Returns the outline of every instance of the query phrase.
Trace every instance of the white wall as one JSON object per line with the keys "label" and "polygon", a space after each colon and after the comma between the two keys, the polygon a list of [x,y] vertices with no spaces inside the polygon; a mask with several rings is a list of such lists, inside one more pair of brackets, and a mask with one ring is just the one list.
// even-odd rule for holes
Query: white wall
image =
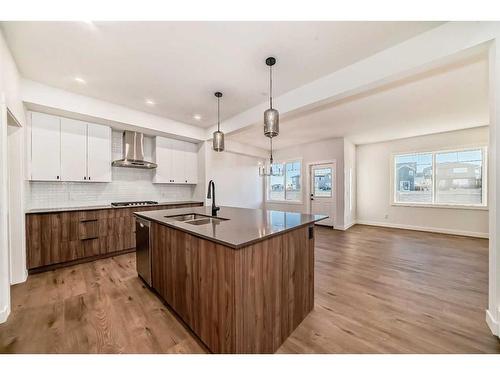
{"label": "white wall", "polygon": [[24,214],[26,205],[25,198],[25,190],[24,171],[25,167],[24,152],[25,147],[24,142],[25,139],[24,128],[15,126],[8,126],[8,169],[9,191],[9,235],[10,257],[10,280],[11,284],[17,284],[25,281],[27,277],[26,262],[25,216]]}
{"label": "white wall", "polygon": [[488,145],[488,126],[470,129],[410,138],[387,142],[357,146],[357,219],[358,223],[381,225],[413,229],[417,229],[449,233],[488,237],[488,211],[479,209],[432,208],[391,206],[391,188],[390,184],[391,162],[392,153],[437,150],[482,145]]}
{"label": "white wall", "polygon": [[336,183],[335,189],[336,207],[335,228],[344,229],[344,140],[341,138],[335,138],[313,143],[303,144],[283,149],[277,150],[274,154],[274,158],[276,162],[297,158],[302,160],[302,204],[290,203],[282,203],[266,202],[266,208],[275,210],[299,212],[305,213],[309,212],[309,187],[308,164],[327,161],[336,161],[337,168],[335,177]]}
{"label": "white wall", "polygon": [[348,228],[356,223],[357,202],[356,193],[357,186],[356,185],[357,180],[356,165],[356,147],[353,143],[346,139],[344,139],[344,229]]}
{"label": "white wall", "polygon": [[[262,159],[251,156],[238,154],[227,151],[221,152],[214,152],[211,147],[211,142],[206,142],[203,148],[205,163],[205,184],[198,187],[197,196],[206,197],[207,187],[209,181],[214,180],[216,187],[216,205],[250,208],[262,208],[263,200],[263,178],[258,175],[258,164]],[[211,204],[211,200],[207,200],[207,204]]]}
{"label": "white wall", "polygon": [[[23,127],[25,123],[25,114],[20,91],[20,77],[14,60],[5,42],[3,35],[0,29],[0,151],[0,280],[0,322],[6,320],[10,310],[10,280],[16,281],[21,280],[26,276],[24,263],[25,259],[22,251],[24,244],[24,217],[23,202],[24,182],[15,173],[10,175],[10,188],[15,194],[9,194],[9,176],[8,169],[16,168],[22,171],[24,167],[24,153],[22,147],[18,149],[14,147],[25,132],[11,134],[12,143],[8,141],[7,122],[7,107]],[[9,219],[16,230],[9,235],[8,231]],[[11,271],[10,265],[15,266]],[[20,172],[19,176],[24,175]]]}

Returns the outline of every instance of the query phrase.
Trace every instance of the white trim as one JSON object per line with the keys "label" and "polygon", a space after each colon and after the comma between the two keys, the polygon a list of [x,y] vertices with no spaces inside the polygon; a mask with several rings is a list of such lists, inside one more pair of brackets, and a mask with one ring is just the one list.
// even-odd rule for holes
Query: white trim
{"label": "white trim", "polygon": [[443,204],[411,203],[401,202],[399,203],[391,203],[391,206],[400,207],[418,207],[425,208],[454,209],[477,210],[482,210],[487,211],[489,210],[488,206],[476,205],[465,205],[447,204]]}
{"label": "white trim", "polygon": [[334,227],[336,229],[345,231],[352,227],[353,226],[359,223],[356,222],[358,221],[354,221],[348,224],[344,224],[346,225]]}
{"label": "white trim", "polygon": [[500,327],[499,323],[494,318],[489,310],[486,310],[486,320],[487,324],[491,331],[493,335],[498,336],[500,335],[499,327]]}
{"label": "white trim", "polygon": [[6,322],[10,314],[10,306],[4,306],[2,310],[0,310],[0,324]]}
{"label": "white trim", "polygon": [[285,204],[298,205],[302,205],[303,203],[302,201],[290,200],[268,200],[264,202],[270,204]]}
{"label": "white trim", "polygon": [[366,220],[357,220],[357,224],[385,227],[401,229],[420,231],[426,232],[447,234],[481,238],[489,238],[489,234],[484,232],[479,232],[456,230],[443,228],[429,227],[400,224],[381,222]]}

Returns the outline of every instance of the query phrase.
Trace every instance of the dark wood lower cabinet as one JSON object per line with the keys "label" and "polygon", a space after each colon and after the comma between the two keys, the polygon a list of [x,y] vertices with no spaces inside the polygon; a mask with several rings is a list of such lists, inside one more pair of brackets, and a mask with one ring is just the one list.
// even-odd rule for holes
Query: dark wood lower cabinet
{"label": "dark wood lower cabinet", "polygon": [[69,262],[73,264],[79,260],[85,261],[99,257],[109,256],[135,248],[135,219],[132,212],[173,208],[201,206],[201,203],[193,203],[127,208],[112,208],[108,209],[26,214],[27,267],[30,272],[34,272],[57,266],[63,266]]}
{"label": "dark wood lower cabinet", "polygon": [[274,353],[314,307],[314,237],[310,236],[308,227],[302,227],[240,249],[234,249],[152,222],[153,288],[172,308],[213,353]]}

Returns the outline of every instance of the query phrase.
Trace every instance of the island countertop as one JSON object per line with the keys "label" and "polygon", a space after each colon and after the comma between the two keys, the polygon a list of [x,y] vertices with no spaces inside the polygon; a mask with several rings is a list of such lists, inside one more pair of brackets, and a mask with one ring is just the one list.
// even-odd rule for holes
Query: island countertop
{"label": "island countertop", "polygon": [[196,214],[211,216],[211,206],[196,207],[138,212],[134,213],[137,217],[171,227],[214,242],[236,249],[244,247],[271,237],[328,218],[324,215],[315,215],[271,210],[228,207],[222,206],[216,217],[223,221],[202,225],[194,225],[184,222],[175,220],[169,217],[177,215]]}

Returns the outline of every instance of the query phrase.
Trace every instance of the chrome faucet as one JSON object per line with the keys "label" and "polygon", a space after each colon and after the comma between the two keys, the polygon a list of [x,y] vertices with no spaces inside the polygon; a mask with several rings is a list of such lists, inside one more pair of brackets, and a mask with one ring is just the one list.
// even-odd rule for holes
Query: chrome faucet
{"label": "chrome faucet", "polygon": [[217,216],[217,211],[221,210],[219,206],[218,208],[215,204],[215,185],[213,181],[214,180],[210,180],[208,186],[208,190],[207,197],[208,199],[212,199],[212,216]]}

